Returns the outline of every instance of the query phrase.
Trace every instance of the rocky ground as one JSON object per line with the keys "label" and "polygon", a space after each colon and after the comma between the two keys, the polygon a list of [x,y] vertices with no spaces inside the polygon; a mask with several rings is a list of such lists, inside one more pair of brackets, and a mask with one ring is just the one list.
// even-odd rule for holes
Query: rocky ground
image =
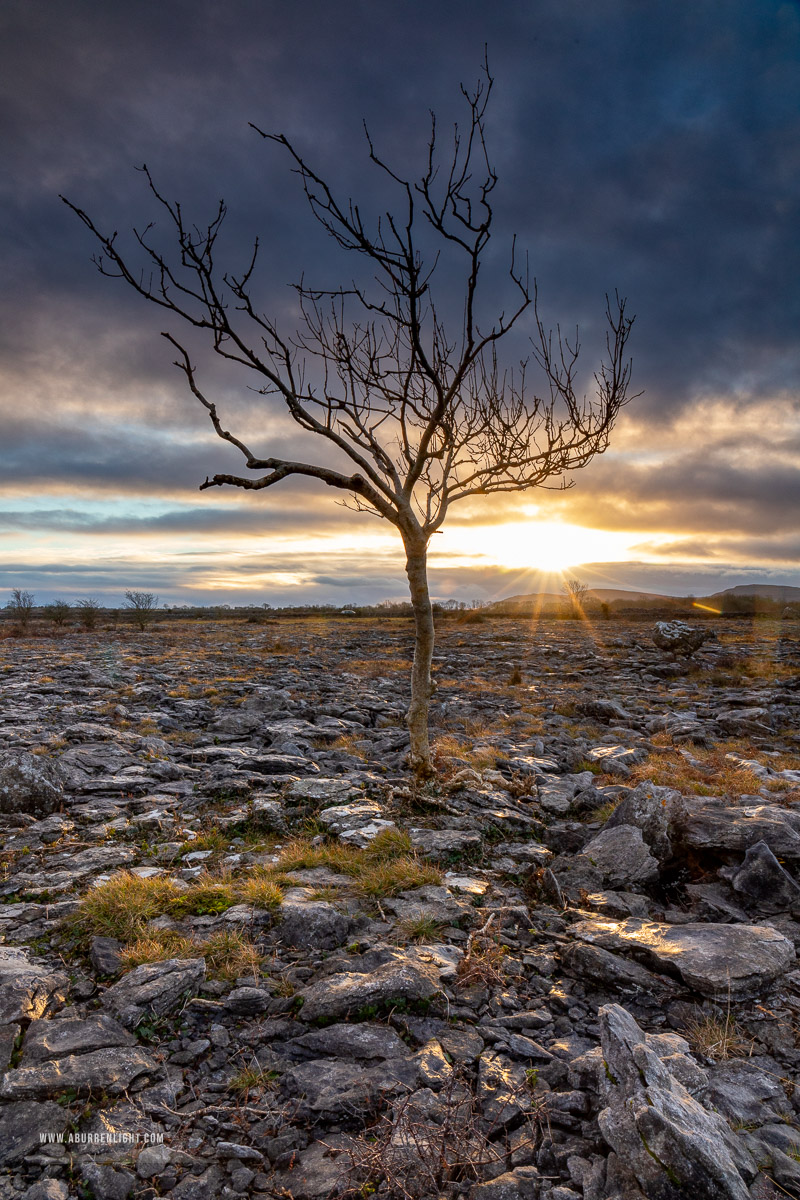
{"label": "rocky ground", "polygon": [[800,973],[794,960],[800,936],[800,632],[795,624],[717,622],[716,636],[687,661],[654,644],[652,626],[621,623],[470,621],[444,623],[437,647],[436,781],[416,788],[403,768],[410,638],[405,622],[318,621],[196,625],[3,640],[0,663],[0,901],[0,1198],[265,1196],[317,1200],[336,1195],[500,1200],[716,1200],[800,1196]]}

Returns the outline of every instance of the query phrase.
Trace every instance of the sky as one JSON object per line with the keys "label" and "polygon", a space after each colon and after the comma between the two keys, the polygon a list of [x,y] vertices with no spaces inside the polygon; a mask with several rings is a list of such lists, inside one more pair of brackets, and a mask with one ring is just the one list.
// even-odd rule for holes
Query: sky
{"label": "sky", "polygon": [[[800,6],[796,0],[503,0],[337,0],[136,0],[5,0],[0,11],[0,257],[0,605],[13,587],[28,588],[42,603],[57,596],[119,603],[126,589],[154,591],[168,604],[337,603],[402,599],[406,589],[401,541],[388,524],[345,511],[322,484],[292,480],[254,495],[235,489],[198,490],[207,475],[241,470],[240,456],[217,438],[159,332],[183,335],[180,324],[92,266],[93,236],[58,198],[62,193],[132,249],[131,230],[161,219],[138,166],[146,163],[161,192],[204,226],[224,197],[228,211],[217,257],[223,269],[239,269],[256,237],[262,245],[252,291],[289,337],[297,323],[296,281],[332,288],[352,279],[354,265],[313,221],[285,152],[249,127],[285,133],[341,197],[353,196],[370,219],[395,201],[366,155],[363,121],[384,158],[414,179],[424,170],[431,109],[445,132],[465,115],[458,85],[477,81],[486,44],[495,83],[487,118],[488,145],[497,176],[494,231],[486,267],[492,302],[505,303],[502,273],[513,237],[529,258],[547,325],[580,326],[587,383],[598,362],[606,294],[619,290],[636,316],[631,342],[634,399],[622,413],[607,452],[574,475],[574,487],[484,498],[456,505],[429,549],[433,595],[483,601],[530,590],[560,572],[598,586],[700,595],[753,580],[800,585]],[[191,340],[199,377],[227,424],[265,455],[325,454],[304,440],[280,405]],[[447,277],[442,307],[458,311],[460,293]],[[508,352],[524,355],[524,329]]]}

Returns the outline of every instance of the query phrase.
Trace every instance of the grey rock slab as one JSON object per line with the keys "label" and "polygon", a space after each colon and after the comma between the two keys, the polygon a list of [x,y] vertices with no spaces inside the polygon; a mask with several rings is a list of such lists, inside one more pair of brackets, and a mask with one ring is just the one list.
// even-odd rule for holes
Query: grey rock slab
{"label": "grey rock slab", "polygon": [[396,1000],[416,1001],[429,1000],[439,989],[439,972],[431,965],[400,959],[383,964],[368,974],[344,972],[329,976],[312,985],[302,993],[304,1002],[299,1014],[304,1021],[342,1018],[374,1004],[380,1006]]}
{"label": "grey rock slab", "polygon": [[292,781],[287,788],[285,793],[286,799],[299,800],[312,800],[322,804],[342,804],[363,789],[362,785],[356,781],[346,778],[331,778],[319,776],[318,777]]}
{"label": "grey rock slab", "polygon": [[620,704],[611,700],[588,696],[580,698],[576,704],[577,712],[602,723],[621,722],[631,721],[631,714]]}
{"label": "grey rock slab", "polygon": [[25,949],[0,945],[0,1026],[21,1020],[27,1020],[40,1017],[48,1013],[64,999],[68,986],[68,978],[63,972],[53,971],[40,964],[30,961]]}
{"label": "grey rock slab", "polygon": [[434,861],[441,861],[479,847],[482,841],[481,834],[475,831],[442,829],[412,828],[409,833],[413,847],[424,857]]}
{"label": "grey rock slab", "polygon": [[16,750],[4,754],[0,760],[0,814],[24,813],[39,817],[46,817],[60,807],[64,798],[63,774],[55,764],[48,759],[24,750]]}
{"label": "grey rock slab", "polygon": [[62,1106],[52,1102],[41,1103],[25,1100],[5,1104],[2,1109],[2,1118],[0,1122],[0,1166],[7,1167],[21,1162],[41,1145],[41,1136],[51,1135],[56,1140],[63,1135],[71,1118],[69,1112]]}
{"label": "grey rock slab", "polygon": [[656,970],[677,972],[687,986],[712,999],[751,999],[757,997],[776,979],[792,967],[796,953],[791,942],[776,930],[768,926],[724,925],[693,923],[675,925],[630,918],[621,922],[599,919],[578,922],[571,927],[571,934],[578,939],[611,951],[632,953],[642,958]]}
{"label": "grey rock slab", "polygon": [[473,919],[475,911],[469,898],[454,896],[446,887],[431,885],[403,892],[397,898],[387,898],[382,901],[382,907],[401,920],[410,921],[425,918],[454,925],[466,918]]}
{"label": "grey rock slab", "polygon": [[7,1100],[42,1099],[53,1097],[71,1089],[82,1094],[95,1090],[102,1090],[112,1095],[119,1095],[137,1084],[141,1086],[161,1073],[161,1069],[151,1057],[140,1049],[114,1047],[78,1055],[73,1055],[11,1070],[4,1075],[0,1084],[0,1097]]}
{"label": "grey rock slab", "polygon": [[169,1193],[171,1200],[216,1200],[222,1193],[225,1177],[221,1169],[216,1165],[211,1165],[199,1175],[186,1174],[181,1180]]}
{"label": "grey rock slab", "polygon": [[130,1046],[136,1044],[133,1036],[107,1014],[95,1013],[84,1019],[37,1019],[32,1021],[25,1034],[21,1065],[26,1066],[49,1059],[59,1058],[68,1055],[86,1053],[104,1048]]}
{"label": "grey rock slab", "polygon": [[748,848],[762,841],[781,859],[800,863],[800,813],[769,804],[730,804],[720,799],[695,797],[676,822],[675,833],[681,844],[689,849],[734,851],[744,854]]}
{"label": "grey rock slab", "polygon": [[346,1140],[340,1135],[327,1135],[323,1141],[317,1141],[293,1155],[291,1169],[276,1172],[272,1180],[276,1195],[290,1197],[294,1200],[331,1200],[344,1190],[349,1174],[350,1157],[346,1152],[339,1156],[335,1155],[335,1149]]}
{"label": "grey rock slab", "polygon": [[484,1122],[490,1129],[498,1129],[517,1124],[523,1116],[531,1111],[532,1099],[527,1083],[526,1068],[507,1056],[492,1050],[486,1050],[481,1055],[478,1065],[477,1099]]}
{"label": "grey rock slab", "polygon": [[291,900],[287,895],[282,903],[275,931],[284,944],[301,949],[333,949],[343,944],[348,938],[352,924],[350,918],[332,904],[325,901]]}
{"label": "grey rock slab", "polygon": [[703,1104],[718,1111],[730,1121],[742,1124],[764,1124],[782,1117],[791,1117],[792,1110],[779,1079],[746,1060],[731,1060],[707,1068],[708,1084],[698,1096]]}
{"label": "grey rock slab", "polygon": [[384,1095],[399,1091],[406,1092],[416,1086],[419,1076],[417,1067],[410,1058],[386,1060],[375,1066],[366,1067],[338,1059],[319,1059],[290,1068],[281,1077],[281,1087],[284,1092],[302,1096],[314,1117],[340,1120],[358,1118],[375,1109]]}
{"label": "grey rock slab", "polygon": [[634,825],[621,824],[601,830],[581,851],[601,872],[605,881],[613,886],[626,887],[651,882],[659,876],[658,862],[651,854],[639,828]]}
{"label": "grey rock slab", "polygon": [[166,961],[138,966],[109,988],[102,996],[102,1004],[113,1012],[121,1022],[129,1028],[135,1026],[149,1010],[161,1016],[172,1010],[186,993],[193,993],[205,977],[205,959],[171,959]]}
{"label": "grey rock slab", "polygon": [[300,1036],[287,1044],[287,1049],[311,1056],[365,1059],[386,1059],[407,1057],[411,1052],[395,1031],[385,1026],[373,1026],[365,1024],[335,1024]]}
{"label": "grey rock slab", "polygon": [[627,778],[630,774],[630,768],[644,757],[641,750],[621,745],[599,745],[588,750],[586,755],[587,759],[597,764],[605,773]]}
{"label": "grey rock slab", "polygon": [[654,1051],[647,1046],[645,1036],[628,1011],[618,1005],[604,1005],[598,1012],[605,1065],[605,1106],[597,1117],[604,1139],[634,1175],[648,1200],[721,1200],[749,1200],[748,1184],[755,1176],[756,1168],[721,1116],[705,1109],[670,1073]]}
{"label": "grey rock slab", "polygon": [[636,996],[657,997],[663,1000],[675,994],[679,987],[674,980],[653,973],[637,963],[597,946],[579,942],[566,944],[561,951],[561,961],[564,971],[568,974],[614,990]]}

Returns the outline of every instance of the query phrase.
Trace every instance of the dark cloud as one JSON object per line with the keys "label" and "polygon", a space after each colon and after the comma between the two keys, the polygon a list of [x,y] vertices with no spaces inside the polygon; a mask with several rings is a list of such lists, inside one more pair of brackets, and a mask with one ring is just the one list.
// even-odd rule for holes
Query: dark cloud
{"label": "dark cloud", "polygon": [[[354,268],[311,221],[281,149],[259,140],[247,121],[290,133],[343,193],[354,192],[371,218],[391,194],[365,158],[361,119],[402,170],[419,171],[432,107],[445,131],[459,114],[458,82],[475,79],[487,40],[497,83],[489,136],[500,180],[495,196],[497,237],[485,259],[489,298],[497,304],[512,231],[530,252],[547,320],[583,325],[588,370],[601,343],[603,294],[618,286],[638,314],[633,344],[641,437],[651,448],[697,401],[718,396],[732,411],[728,444],[709,448],[702,435],[650,467],[608,456],[582,475],[579,490],[552,501],[553,509],[595,525],[677,535],[673,552],[726,559],[725,532],[769,564],[788,548],[800,497],[797,430],[763,445],[736,425],[736,413],[798,391],[800,302],[800,10],[784,0],[696,0],[690,5],[643,4],[640,0],[511,0],[491,8],[482,0],[432,0],[423,8],[397,0],[299,0],[290,6],[277,0],[137,0],[137,4],[6,0],[0,15],[0,202],[4,287],[0,307],[0,363],[6,383],[0,403],[0,481],[9,498],[6,526],[35,528],[14,493],[159,496],[185,501],[208,473],[240,470],[241,458],[214,439],[158,334],[170,321],[91,267],[92,238],[56,197],[63,191],[125,240],[155,214],[143,180],[132,168],[146,160],[169,198],[181,197],[193,219],[205,221],[222,194],[230,206],[219,261],[238,266],[257,233],[264,247],[256,285],[260,301],[291,333],[298,314],[289,284],[303,273],[324,285],[348,280]],[[218,500],[154,517],[85,516],[42,500],[40,528],[82,533],[298,530],[337,524],[324,490],[291,487],[257,508],[232,499],[229,514]],[[235,429],[257,411],[258,448],[299,446],[240,372],[228,372],[189,338],[207,386]],[[353,586],[325,567],[310,587]],[[457,315],[456,293],[443,298]]]}

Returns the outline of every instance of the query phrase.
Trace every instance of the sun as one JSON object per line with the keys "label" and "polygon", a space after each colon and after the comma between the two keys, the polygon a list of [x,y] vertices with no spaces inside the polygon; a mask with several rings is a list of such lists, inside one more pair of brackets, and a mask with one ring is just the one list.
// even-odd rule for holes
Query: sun
{"label": "sun", "polygon": [[629,558],[631,535],[613,531],[599,530],[557,521],[526,521],[491,526],[449,527],[434,548],[436,552],[445,555],[451,565],[494,565],[507,568],[536,570],[558,575],[585,563],[619,561]]}

